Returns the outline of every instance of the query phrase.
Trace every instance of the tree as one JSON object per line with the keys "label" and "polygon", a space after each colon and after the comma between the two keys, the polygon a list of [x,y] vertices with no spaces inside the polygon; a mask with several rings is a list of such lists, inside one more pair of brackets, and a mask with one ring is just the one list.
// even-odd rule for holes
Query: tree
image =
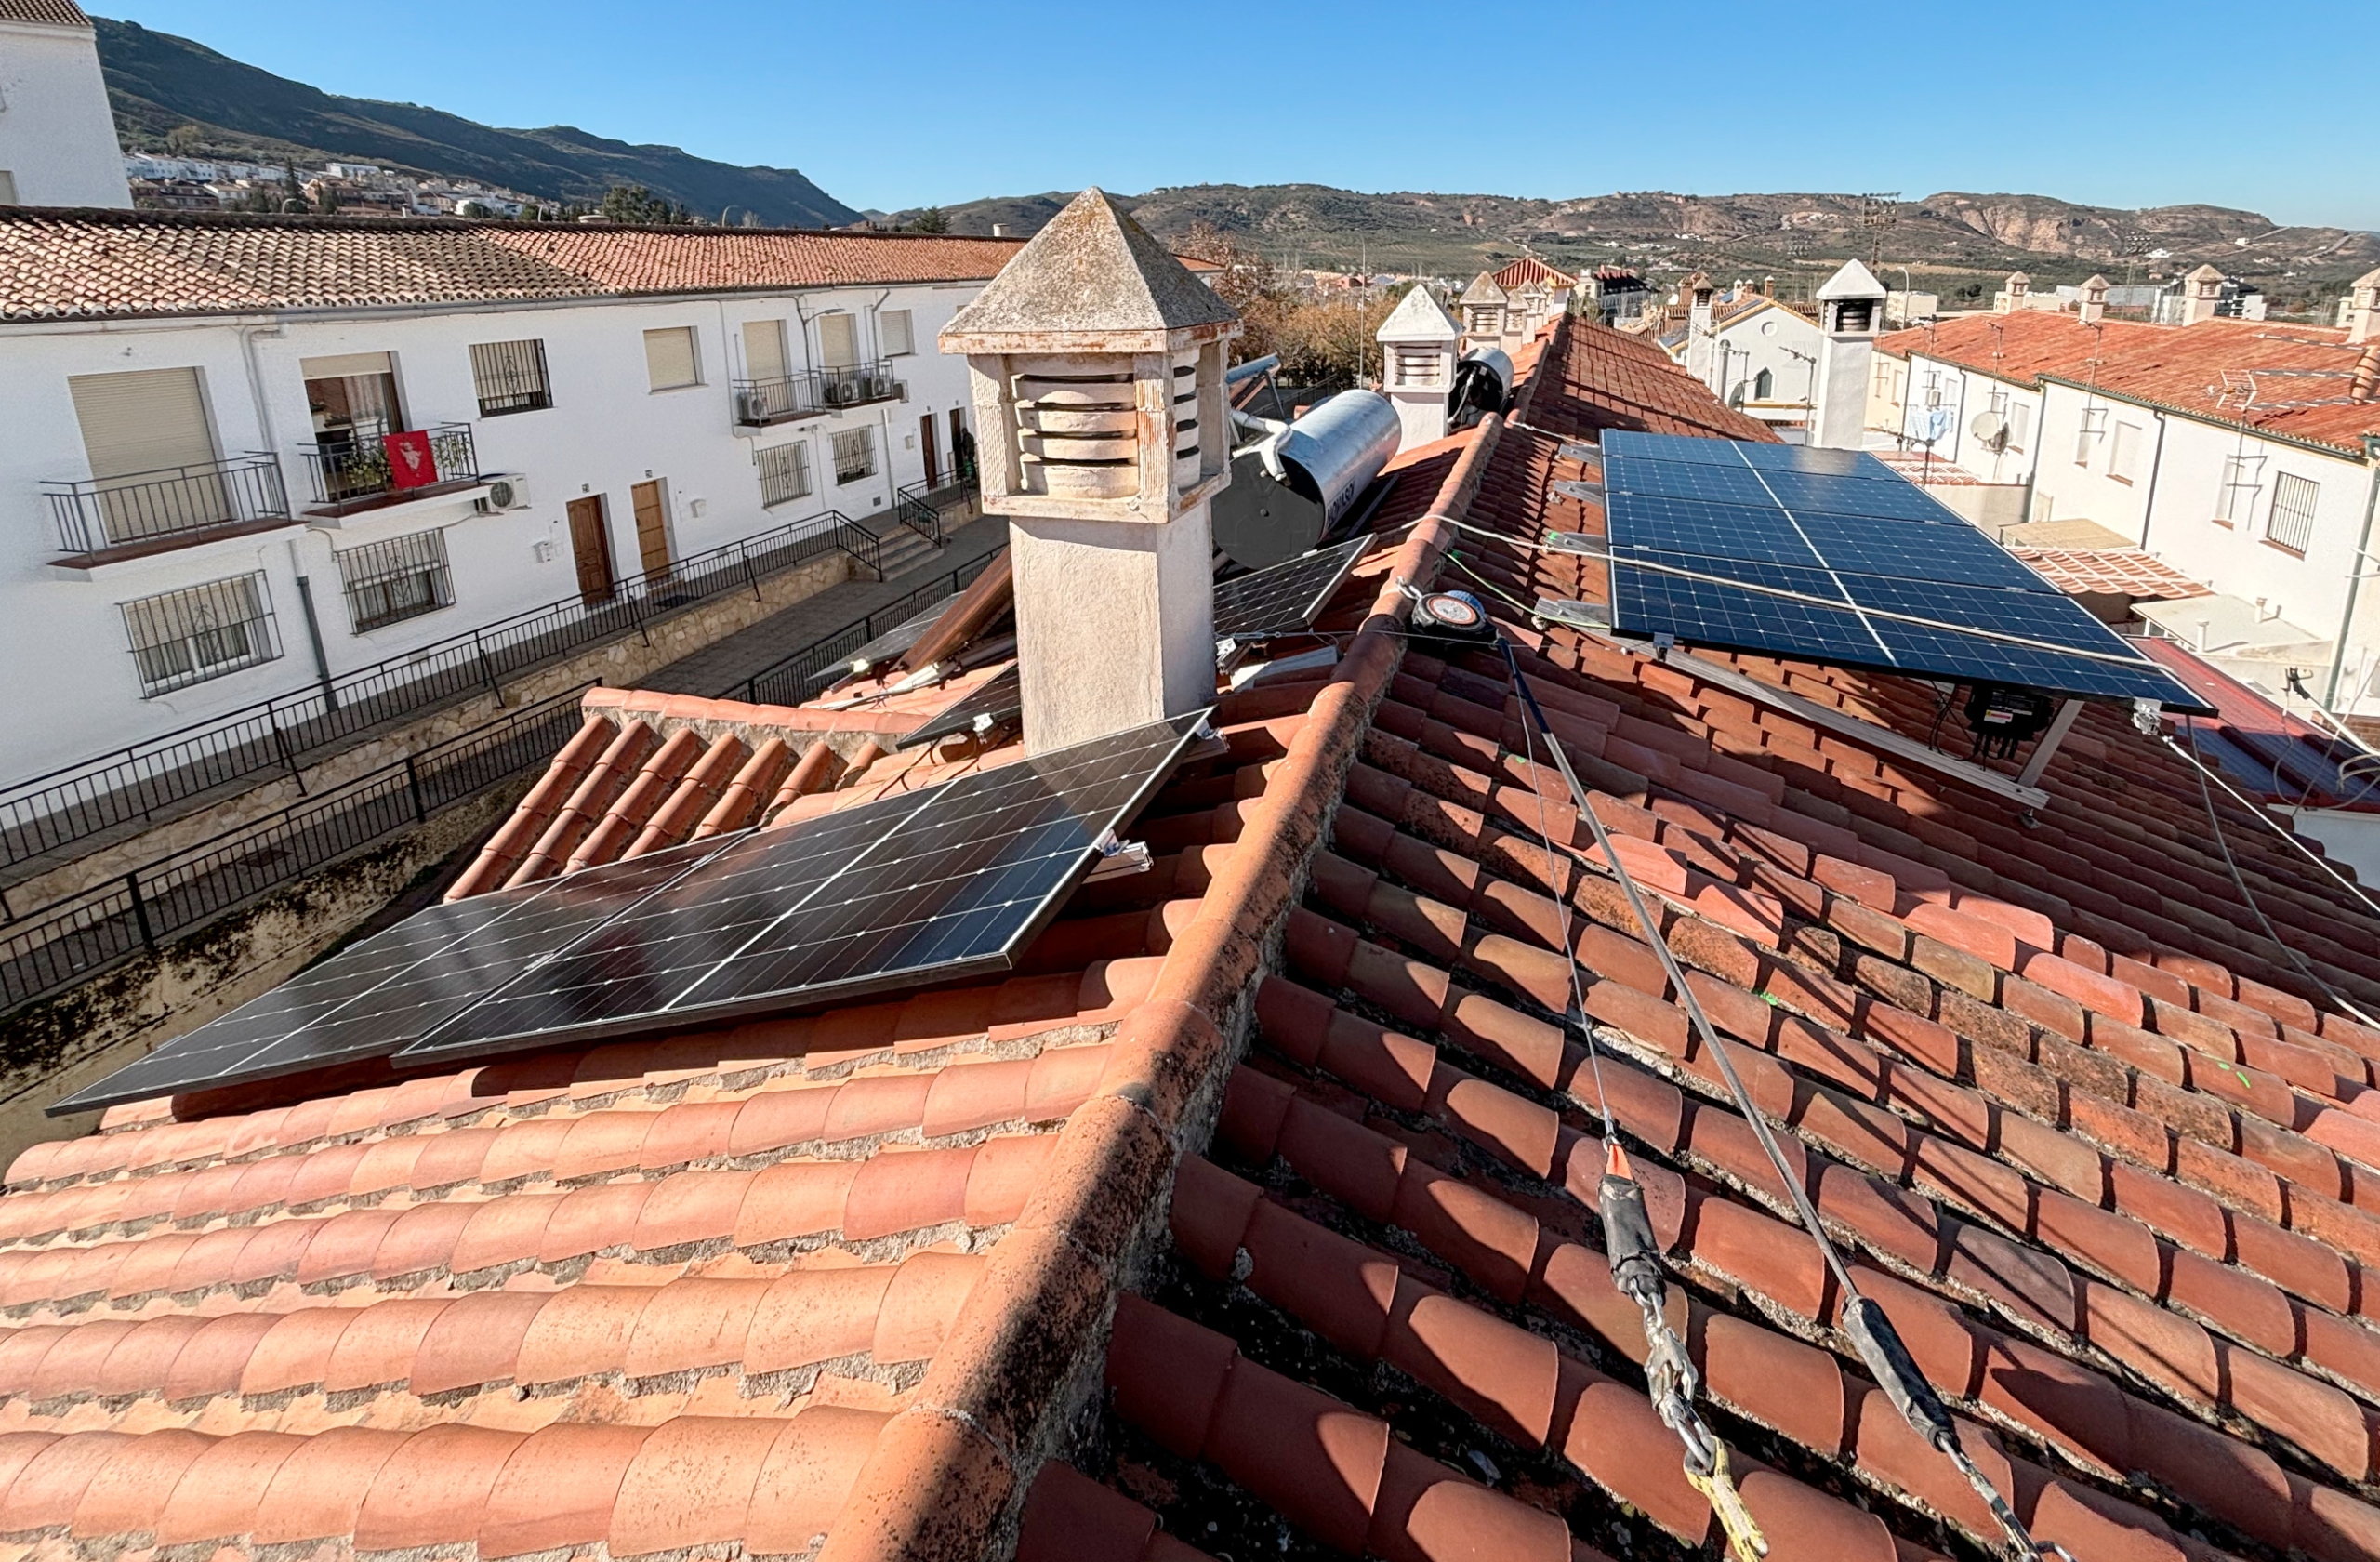
{"label": "tree", "polygon": [[931,205],[920,210],[906,226],[908,232],[929,234],[946,234],[950,232],[947,215],[938,206]]}
{"label": "tree", "polygon": [[659,225],[683,220],[682,212],[673,207],[667,199],[644,186],[615,185],[606,192],[598,209],[604,219],[616,222],[650,225]]}
{"label": "tree", "polygon": [[1217,267],[1210,281],[1214,291],[1241,316],[1244,331],[1233,348],[1236,359],[1244,363],[1276,351],[1280,326],[1290,311],[1293,302],[1270,261],[1203,218],[1193,225],[1175,246],[1176,254]]}
{"label": "tree", "polygon": [[179,157],[191,157],[202,149],[205,139],[200,127],[194,124],[185,124],[169,130],[165,139],[168,151]]}

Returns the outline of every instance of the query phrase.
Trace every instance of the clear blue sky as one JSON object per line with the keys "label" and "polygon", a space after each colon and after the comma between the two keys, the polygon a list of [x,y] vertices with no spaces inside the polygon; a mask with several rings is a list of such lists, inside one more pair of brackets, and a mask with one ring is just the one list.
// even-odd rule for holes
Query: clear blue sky
{"label": "clear blue sky", "polygon": [[238,59],[335,92],[420,102],[508,127],[565,123],[628,140],[672,143],[718,160],[796,166],[851,205],[889,208],[1100,183],[1123,192],[1210,180],[1567,196],[1618,190],[2025,192],[2122,207],[2199,201],[2263,211],[2280,222],[2380,229],[2380,176],[2372,160],[2372,0],[2309,0],[2273,10],[2210,0],[2110,0],[2095,5],[1659,7],[1469,4],[1268,5],[740,4],[689,0],[437,0],[329,10],[296,0],[96,0],[96,9],[191,37]]}

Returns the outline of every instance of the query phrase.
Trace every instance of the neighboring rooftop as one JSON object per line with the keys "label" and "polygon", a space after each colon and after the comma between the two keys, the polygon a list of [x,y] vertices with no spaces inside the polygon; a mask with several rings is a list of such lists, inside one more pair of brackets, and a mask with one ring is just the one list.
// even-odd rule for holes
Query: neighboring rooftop
{"label": "neighboring rooftop", "polygon": [[2107,320],[2096,327],[2067,312],[2030,311],[1964,315],[1893,333],[1879,339],[1878,351],[1905,359],[1914,351],[2025,386],[2051,377],[2208,420],[2320,443],[2360,455],[2362,435],[2380,432],[2380,340],[2353,345],[2340,329],[2219,318],[2184,326]]}
{"label": "neighboring rooftop", "polygon": [[[1501,656],[1413,641],[1402,581],[1605,601],[1602,563],[1532,547],[1546,527],[1600,533],[1600,430],[1764,433],[1647,346],[1572,320],[1521,352],[1513,414],[1400,457],[1371,550],[1315,627],[1340,659],[1259,678],[1219,701],[1225,751],[1176,774],[1134,828],[1155,865],[1081,889],[1010,980],[403,1079],[327,1075],[263,1094],[118,1108],[99,1134],[20,1156],[0,1218],[0,1533],[40,1547],[206,1555],[759,1555],[1171,1562],[1287,1554],[1581,1562],[1713,1555],[1717,1528],[1644,1393],[1644,1330],[1600,1251],[1598,1106],[1610,1104],[1671,1268],[1673,1310],[1774,1562],[1929,1562],[1998,1547],[1975,1494],[1897,1418],[1834,1327],[1839,1299],[1571,801],[1534,743]],[[2087,1562],[2379,1557],[2380,1299],[2380,1035],[2343,1011],[2380,1000],[2380,919],[2228,800],[2212,840],[2194,772],[2120,712],[2094,707],[2057,752],[2037,813],[1909,754],[1941,717],[1929,685],[1750,656],[1717,682],[1575,631],[1506,621],[1514,654],[1800,1179],[2018,1514]],[[622,693],[589,716],[682,755],[850,722],[844,778],[786,805],[817,811],[999,758],[1002,748],[858,763],[884,714],[648,703]],[[610,776],[679,819],[702,793]],[[1801,699],[1748,698],[1739,675]]]}
{"label": "neighboring rooftop", "polygon": [[1503,290],[1510,292],[1535,284],[1559,290],[1575,287],[1579,278],[1552,266],[1535,256],[1524,256],[1492,273],[1493,280]]}
{"label": "neighboring rooftop", "polygon": [[72,0],[0,0],[0,22],[37,23],[89,29],[92,24],[87,15]]}

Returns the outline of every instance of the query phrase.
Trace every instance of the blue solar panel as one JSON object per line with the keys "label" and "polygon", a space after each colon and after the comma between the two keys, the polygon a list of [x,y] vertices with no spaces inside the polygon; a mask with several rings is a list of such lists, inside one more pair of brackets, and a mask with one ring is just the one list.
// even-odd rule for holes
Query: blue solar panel
{"label": "blue solar panel", "polygon": [[1981,532],[1868,454],[1611,431],[1604,439],[1616,631],[1925,676],[2030,687],[2094,698],[2151,698],[2175,709],[2206,709],[2187,689]]}

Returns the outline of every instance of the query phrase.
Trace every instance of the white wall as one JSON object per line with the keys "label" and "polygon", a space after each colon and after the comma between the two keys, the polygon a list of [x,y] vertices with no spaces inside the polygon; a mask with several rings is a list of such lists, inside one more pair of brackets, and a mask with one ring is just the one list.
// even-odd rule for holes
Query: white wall
{"label": "white wall", "polygon": [[10,173],[20,205],[129,208],[131,201],[92,32],[83,28],[0,21],[0,169]]}
{"label": "white wall", "polygon": [[[615,571],[639,568],[630,486],[650,477],[665,483],[675,558],[837,510],[884,535],[893,531],[894,489],[923,475],[918,419],[930,414],[946,460],[949,409],[969,405],[965,364],[934,351],[939,328],[981,285],[968,283],[744,297],[236,321],[86,324],[0,327],[0,664],[11,668],[9,739],[0,748],[0,785],[315,683],[318,677],[295,578],[309,575],[328,667],[337,675],[576,594],[565,503],[585,493],[604,495]],[[480,516],[466,494],[200,544],[108,567],[87,579],[52,566],[62,549],[40,483],[90,475],[66,380],[73,375],[189,365],[199,370],[220,456],[269,449],[279,456],[294,510],[311,501],[304,451],[313,441],[299,361],[340,352],[390,353],[407,424],[470,423],[481,471],[524,473],[533,503],[526,510]],[[754,430],[734,426],[730,380],[743,374],[740,325],[747,319],[785,319],[789,368],[817,363],[816,314],[829,308],[911,310],[916,353],[893,361],[909,397]],[[260,568],[266,575],[283,655],[277,660],[143,699],[118,603]],[[333,550],[436,526],[445,531],[455,605],[361,634],[352,630]],[[467,345],[533,338],[543,340],[553,404],[536,411],[480,417]],[[693,326],[703,383],[665,393],[649,390],[642,331]],[[753,451],[799,440],[810,443],[811,496],[764,509]],[[864,425],[876,430],[877,474],[843,487],[834,482],[831,434]],[[877,351],[872,318],[862,327],[862,355]]]}
{"label": "white wall", "polygon": [[[1712,344],[1709,382],[1715,394],[1733,405],[1739,389],[1743,412],[1769,422],[1799,423],[1807,419],[1821,336],[1816,324],[1790,310],[1778,306],[1760,309],[1718,327]],[[1754,395],[1758,376],[1765,369],[1772,375],[1771,395],[1765,404]]]}
{"label": "white wall", "polygon": [[[2036,388],[2016,384],[1962,365],[1911,352],[1906,364],[1896,367],[1898,400],[1880,404],[1871,391],[1871,426],[1896,430],[1912,449],[1921,447],[1924,417],[1937,401],[1951,412],[1950,430],[1932,449],[1936,458],[1950,460],[1988,484],[2021,484],[2032,474],[2042,448],[2042,392]],[[1975,419],[1989,411],[2008,420],[2012,434],[2001,449],[1995,450],[1972,435]]]}

